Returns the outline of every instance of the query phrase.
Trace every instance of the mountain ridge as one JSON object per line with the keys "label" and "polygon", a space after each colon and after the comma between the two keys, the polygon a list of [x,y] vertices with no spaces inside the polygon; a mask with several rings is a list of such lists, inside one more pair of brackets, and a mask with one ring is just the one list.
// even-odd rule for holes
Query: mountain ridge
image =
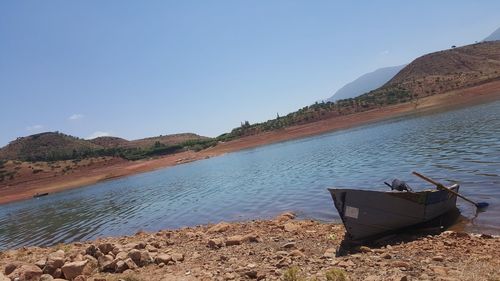
{"label": "mountain ridge", "polygon": [[329,98],[326,101],[334,102],[338,100],[344,99],[353,98],[376,89],[382,86],[395,76],[398,72],[404,68],[407,64],[402,65],[386,67],[379,68],[371,72],[363,74],[354,80],[346,84],[338,90]]}

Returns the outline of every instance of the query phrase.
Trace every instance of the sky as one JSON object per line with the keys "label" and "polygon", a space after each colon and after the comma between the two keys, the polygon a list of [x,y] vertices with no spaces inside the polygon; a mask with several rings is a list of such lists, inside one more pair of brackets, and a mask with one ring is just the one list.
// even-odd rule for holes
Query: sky
{"label": "sky", "polygon": [[360,76],[381,67],[405,64],[426,53],[481,41],[500,26],[500,1],[286,1],[272,0],[250,1],[123,1],[71,1],[61,0],[39,1],[5,0],[0,3],[0,147],[18,137],[46,131],[57,131],[83,138],[110,135],[131,139],[185,132],[190,132],[213,137],[239,126],[242,121],[259,122],[283,115],[331,96],[338,89]]}

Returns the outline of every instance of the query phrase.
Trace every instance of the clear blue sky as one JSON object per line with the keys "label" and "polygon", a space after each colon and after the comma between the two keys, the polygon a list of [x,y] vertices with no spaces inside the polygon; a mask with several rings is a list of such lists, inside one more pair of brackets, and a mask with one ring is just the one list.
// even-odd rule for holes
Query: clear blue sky
{"label": "clear blue sky", "polygon": [[500,26],[500,1],[217,1],[33,1],[5,0],[0,2],[0,147],[17,137],[44,131],[59,131],[84,138],[105,133],[131,139],[170,133],[189,132],[215,136],[238,126],[241,121],[259,122],[282,115],[330,96],[340,87],[361,75],[380,67],[404,64],[425,53],[482,40]]}

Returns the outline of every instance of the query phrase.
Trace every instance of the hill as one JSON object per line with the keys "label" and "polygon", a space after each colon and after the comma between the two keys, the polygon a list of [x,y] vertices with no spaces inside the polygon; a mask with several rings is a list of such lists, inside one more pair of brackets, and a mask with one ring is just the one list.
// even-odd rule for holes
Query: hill
{"label": "hill", "polygon": [[36,161],[51,161],[81,159],[92,157],[105,156],[119,157],[130,160],[135,160],[189,150],[193,150],[197,151],[216,144],[216,140],[190,133],[177,134],[154,137],[130,141],[117,137],[100,137],[90,140],[85,140],[61,133],[57,132],[46,132],[25,137],[19,138],[11,142],[6,146],[0,149],[0,159],[7,160]]}
{"label": "hill", "polygon": [[418,98],[442,93],[453,90],[472,86],[498,79],[500,78],[500,42],[494,41],[492,42],[485,42],[437,52],[425,55],[418,58],[404,68],[394,77],[382,87],[360,97],[362,101],[377,100],[377,104],[383,104],[388,101],[391,105],[400,96],[399,101],[417,100]]}
{"label": "hill", "polygon": [[163,135],[135,140],[129,142],[127,146],[130,147],[139,147],[141,148],[150,147],[158,143],[169,146],[190,141],[199,141],[211,139],[210,138],[202,136],[192,133],[181,133],[179,134]]}
{"label": "hill", "polygon": [[333,96],[327,99],[327,101],[335,102],[335,101],[343,99],[353,98],[378,88],[382,86],[386,83],[392,78],[402,69],[407,65],[399,65],[401,66],[396,66],[380,68],[372,72],[363,75],[339,89]]}
{"label": "hill", "polygon": [[89,141],[57,132],[46,132],[25,137],[21,137],[11,142],[0,150],[0,159],[11,159],[27,161],[49,160],[68,159],[83,157],[98,149],[102,149],[102,147]]}
{"label": "hill", "polygon": [[351,114],[398,103],[413,102],[417,108],[419,98],[443,93],[453,90],[471,87],[500,79],[500,41],[480,43],[441,51],[425,55],[416,59],[405,67],[387,83],[377,89],[354,98],[343,99],[332,102],[315,103],[284,116],[261,123],[251,124],[247,121],[243,122],[241,126],[234,129],[229,133],[219,136],[220,140],[229,140],[262,132],[280,129],[291,126],[314,122],[332,117]]}
{"label": "hill", "polygon": [[103,136],[105,137],[99,137],[89,140],[89,142],[102,147],[104,148],[108,148],[125,147],[131,142],[127,140],[119,137]]}
{"label": "hill", "polygon": [[499,28],[496,30],[491,34],[482,41],[495,41],[500,40],[500,28]]}

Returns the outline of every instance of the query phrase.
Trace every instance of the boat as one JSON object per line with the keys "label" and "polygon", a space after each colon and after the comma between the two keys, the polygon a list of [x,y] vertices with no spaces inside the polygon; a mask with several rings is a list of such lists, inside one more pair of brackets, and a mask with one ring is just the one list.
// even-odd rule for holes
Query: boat
{"label": "boat", "polygon": [[37,198],[45,196],[46,196],[50,193],[37,193],[33,195],[33,198]]}
{"label": "boat", "polygon": [[[329,189],[329,191],[344,225],[346,230],[346,235],[345,239],[353,241],[369,240],[372,238],[378,237],[403,229],[417,225],[423,224],[456,209],[456,202],[457,196],[446,190],[439,189],[419,191],[418,192],[393,190],[389,191],[382,191],[336,188]],[[458,193],[459,186],[457,183],[447,188]]]}

